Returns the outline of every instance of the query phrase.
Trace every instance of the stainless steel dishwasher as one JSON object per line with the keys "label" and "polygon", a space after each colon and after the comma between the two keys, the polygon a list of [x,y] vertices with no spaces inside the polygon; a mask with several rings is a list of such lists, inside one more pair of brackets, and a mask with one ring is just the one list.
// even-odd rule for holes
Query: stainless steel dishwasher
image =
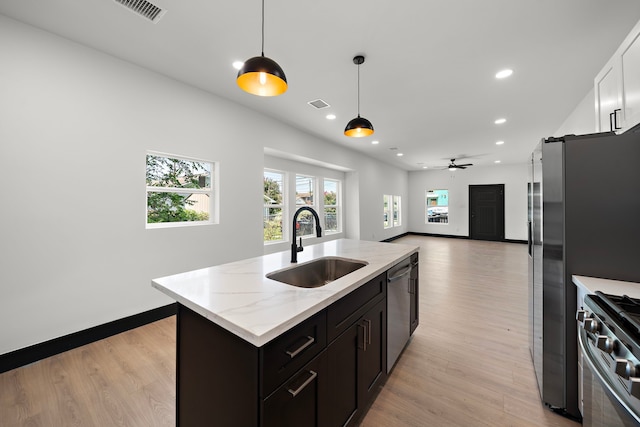
{"label": "stainless steel dishwasher", "polygon": [[387,372],[390,372],[408,341],[410,336],[410,308],[411,288],[410,277],[412,269],[411,257],[408,257],[391,268],[388,273],[387,302]]}

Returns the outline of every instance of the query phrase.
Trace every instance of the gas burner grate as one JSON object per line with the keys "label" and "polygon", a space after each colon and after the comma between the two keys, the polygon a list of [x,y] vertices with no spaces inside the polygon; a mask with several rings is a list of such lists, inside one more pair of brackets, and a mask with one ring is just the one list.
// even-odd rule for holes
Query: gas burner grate
{"label": "gas burner grate", "polygon": [[640,300],[632,298],[626,295],[621,296],[605,294],[597,290],[596,293],[602,302],[604,302],[609,310],[612,311],[616,318],[620,319],[626,326],[629,332],[633,334],[640,340]]}

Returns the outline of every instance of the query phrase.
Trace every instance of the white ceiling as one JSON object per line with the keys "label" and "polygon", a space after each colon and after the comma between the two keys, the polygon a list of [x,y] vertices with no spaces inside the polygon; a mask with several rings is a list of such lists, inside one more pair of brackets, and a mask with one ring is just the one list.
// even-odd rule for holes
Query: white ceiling
{"label": "white ceiling", "polygon": [[[522,163],[538,140],[555,132],[592,87],[596,75],[640,17],[640,0],[265,0],[265,55],[277,61],[286,73],[290,89],[281,97],[261,98],[242,92],[236,85],[232,62],[260,55],[261,0],[152,0],[167,11],[158,24],[150,23],[111,0],[0,0],[0,13],[156,71],[248,107],[337,144],[347,146],[408,170],[447,165],[449,157],[467,158],[466,164]],[[355,54],[364,54],[367,60],[361,67],[361,115],[372,122],[376,131],[372,137],[356,139],[343,136],[344,125],[357,114],[357,68],[351,60]],[[498,81],[493,76],[502,68],[513,68],[513,77]],[[319,98],[332,105],[319,111],[306,103]],[[499,117],[507,118],[507,123],[498,127],[492,122]],[[338,116],[335,121],[324,119],[329,112]],[[394,147],[405,154],[402,158],[395,157]],[[497,140],[505,140],[505,145],[495,146]],[[370,143],[375,139],[381,142],[376,147]]]}

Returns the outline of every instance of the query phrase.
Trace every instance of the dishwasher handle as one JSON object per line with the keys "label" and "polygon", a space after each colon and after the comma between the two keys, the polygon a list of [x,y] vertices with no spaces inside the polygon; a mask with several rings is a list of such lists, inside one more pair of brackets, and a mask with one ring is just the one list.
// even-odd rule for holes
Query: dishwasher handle
{"label": "dishwasher handle", "polygon": [[388,282],[392,282],[398,280],[407,275],[411,273],[412,268],[411,264],[405,268],[399,271],[399,272],[388,278]]}

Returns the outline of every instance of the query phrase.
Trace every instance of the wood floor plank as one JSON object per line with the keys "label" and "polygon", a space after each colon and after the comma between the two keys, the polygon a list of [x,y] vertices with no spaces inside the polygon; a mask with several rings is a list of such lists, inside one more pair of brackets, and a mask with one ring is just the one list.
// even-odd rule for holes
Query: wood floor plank
{"label": "wood floor plank", "polygon": [[387,382],[360,425],[367,427],[386,425],[423,426],[532,426],[575,427],[581,425],[550,411],[541,403],[528,349],[527,254],[526,245],[414,236],[409,236],[396,241],[420,245],[420,325]]}
{"label": "wood floor plank", "polygon": [[[526,245],[417,236],[407,236],[396,242],[420,245],[420,325],[361,424],[365,427],[393,426],[476,427],[576,427],[580,424],[549,411],[541,403],[528,347],[527,254]],[[176,320],[173,316],[8,372],[0,374],[0,427],[114,426],[150,427],[175,425]]]}

